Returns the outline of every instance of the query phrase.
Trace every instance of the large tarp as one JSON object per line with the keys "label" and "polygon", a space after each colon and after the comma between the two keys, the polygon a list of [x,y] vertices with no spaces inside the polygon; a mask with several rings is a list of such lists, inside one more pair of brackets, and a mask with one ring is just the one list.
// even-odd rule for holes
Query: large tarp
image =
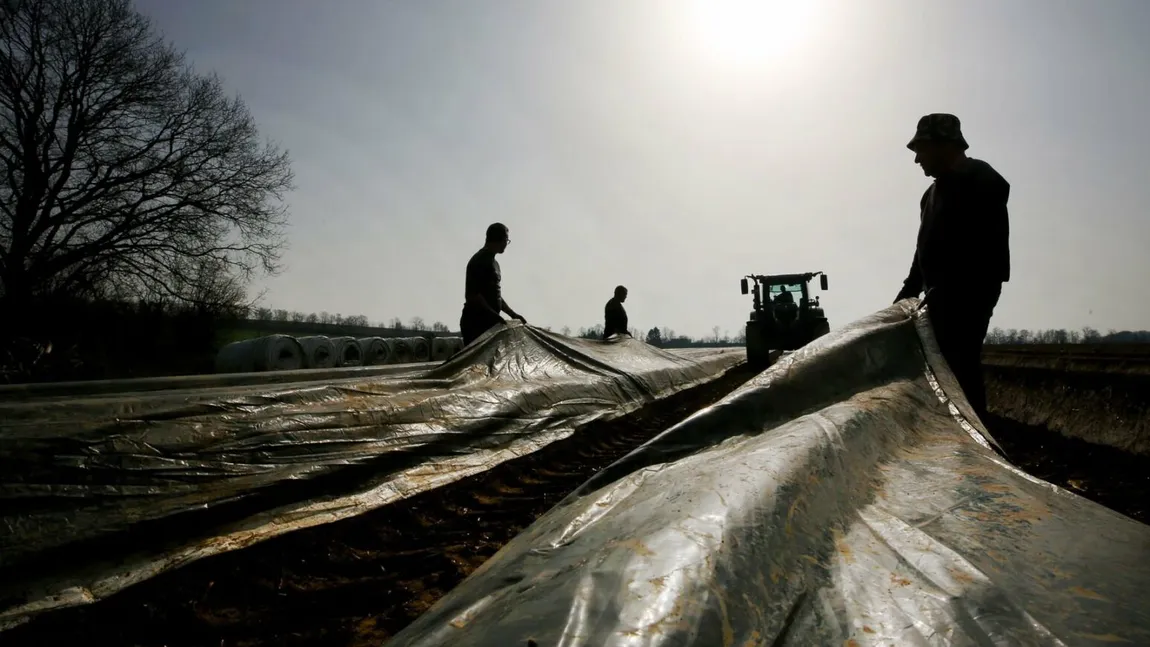
{"label": "large tarp", "polygon": [[904,301],[790,354],[729,397],[673,427],[596,476],[518,536],[427,613],[388,643],[389,647],[469,646],[720,647],[837,645],[1150,645],[1150,528],[1014,468],[991,448],[996,445],[974,415],[938,352],[926,319]]}
{"label": "large tarp", "polygon": [[450,361],[424,372],[299,383],[288,387],[250,386],[0,402],[0,627],[12,626],[41,611],[94,601],[162,571],[214,553],[236,549],[288,531],[345,518],[470,475],[563,438],[590,421],[623,414],[655,399],[713,379],[743,359],[737,349],[685,358],[625,337],[610,341],[577,340],[517,324],[494,329]]}

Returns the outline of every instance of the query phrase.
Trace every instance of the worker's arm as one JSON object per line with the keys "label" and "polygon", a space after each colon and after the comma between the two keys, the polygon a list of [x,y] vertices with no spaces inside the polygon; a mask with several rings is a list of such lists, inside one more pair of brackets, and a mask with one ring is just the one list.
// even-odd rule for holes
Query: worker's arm
{"label": "worker's arm", "polygon": [[475,292],[467,296],[467,302],[472,305],[476,305],[498,318],[502,320],[499,311],[491,305],[481,293]]}
{"label": "worker's arm", "polygon": [[909,272],[903,283],[903,286],[895,300],[895,302],[905,299],[918,297],[921,293],[923,288],[921,272],[918,261],[917,250],[913,257]]}
{"label": "worker's arm", "polygon": [[506,313],[513,318],[519,320],[525,324],[527,323],[524,317],[515,311],[506,301],[507,300],[500,298],[501,306],[502,311]]}
{"label": "worker's arm", "polygon": [[[907,298],[917,298],[922,292],[924,287],[922,277],[919,256],[919,250],[916,248],[907,277],[904,280],[903,285],[895,300],[896,303]],[[922,225],[922,215],[927,205],[928,197],[933,189],[933,184],[923,195],[920,199],[920,228]]]}

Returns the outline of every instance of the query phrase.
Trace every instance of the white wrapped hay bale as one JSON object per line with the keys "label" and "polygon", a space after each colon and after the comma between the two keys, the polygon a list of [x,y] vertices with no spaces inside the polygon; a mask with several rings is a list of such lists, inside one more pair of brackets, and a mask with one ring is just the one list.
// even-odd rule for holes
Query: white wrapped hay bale
{"label": "white wrapped hay bale", "polygon": [[216,358],[216,371],[220,373],[235,373],[292,370],[302,369],[304,365],[304,352],[298,341],[288,335],[269,335],[230,343],[221,348]]}
{"label": "white wrapped hay bale", "polygon": [[408,338],[390,338],[387,341],[391,348],[391,353],[389,363],[394,364],[412,363],[413,359],[413,349]]}
{"label": "white wrapped hay bale", "polygon": [[331,368],[335,366],[336,358],[335,347],[327,336],[310,336],[297,338],[303,350],[305,368]]}
{"label": "white wrapped hay bale", "polygon": [[447,361],[463,348],[463,341],[461,337],[455,336],[435,337],[431,343],[431,359],[438,362]]}
{"label": "white wrapped hay bale", "polygon": [[335,364],[337,367],[358,366],[362,365],[362,352],[360,346],[355,338],[349,336],[330,338],[334,348]]}
{"label": "white wrapped hay bale", "polygon": [[362,365],[367,366],[389,364],[391,353],[390,345],[383,339],[379,337],[367,337],[358,339],[357,342],[360,348]]}
{"label": "white wrapped hay bale", "polygon": [[431,361],[431,345],[426,337],[411,337],[408,341],[412,349],[412,362],[426,362]]}
{"label": "white wrapped hay bale", "polygon": [[450,358],[452,354],[452,345],[451,338],[447,337],[434,337],[431,342],[431,360],[437,362],[443,362]]}

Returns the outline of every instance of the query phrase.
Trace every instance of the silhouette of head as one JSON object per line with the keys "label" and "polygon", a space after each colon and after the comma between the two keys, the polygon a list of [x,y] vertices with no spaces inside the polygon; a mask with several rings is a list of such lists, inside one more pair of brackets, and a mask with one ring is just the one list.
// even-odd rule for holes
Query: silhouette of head
{"label": "silhouette of head", "polygon": [[620,285],[615,288],[614,293],[615,297],[619,299],[620,302],[624,302],[627,298],[628,292],[627,288],[621,285]]}
{"label": "silhouette of head", "polygon": [[497,222],[492,224],[487,228],[486,233],[485,246],[497,253],[503,253],[510,242],[509,229],[506,225]]}
{"label": "silhouette of head", "polygon": [[906,147],[915,153],[915,163],[920,165],[925,175],[936,178],[954,166],[955,162],[962,158],[969,147],[961,131],[961,122],[954,114],[936,113],[923,116],[919,121],[914,136]]}

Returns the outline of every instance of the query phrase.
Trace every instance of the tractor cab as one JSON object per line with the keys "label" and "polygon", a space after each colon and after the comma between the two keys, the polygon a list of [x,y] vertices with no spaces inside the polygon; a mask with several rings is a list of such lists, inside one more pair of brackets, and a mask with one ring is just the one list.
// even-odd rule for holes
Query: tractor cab
{"label": "tractor cab", "polygon": [[753,309],[749,316],[746,327],[748,362],[756,367],[765,368],[769,361],[770,350],[793,350],[799,348],[829,331],[829,326],[818,296],[812,296],[808,284],[817,276],[820,280],[820,286],[823,291],[828,290],[828,276],[821,272],[799,274],[765,275],[749,275],[741,280],[741,290],[743,294],[753,293]]}

